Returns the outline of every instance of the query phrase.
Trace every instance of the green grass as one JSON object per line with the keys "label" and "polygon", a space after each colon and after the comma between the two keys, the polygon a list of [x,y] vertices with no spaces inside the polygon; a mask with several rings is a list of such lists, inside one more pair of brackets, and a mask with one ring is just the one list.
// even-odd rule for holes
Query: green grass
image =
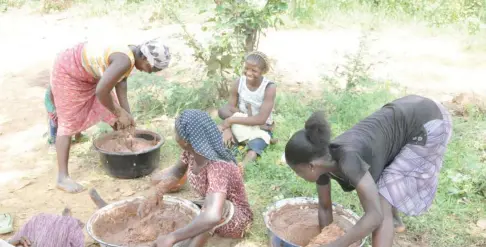
{"label": "green grass", "polygon": [[[332,127],[333,137],[338,135],[386,103],[401,95],[392,95],[389,91],[389,85],[377,83],[363,92],[327,91],[319,98],[311,99],[304,93],[298,94],[280,93],[276,99],[275,118],[278,124],[274,135],[280,140],[277,144],[269,147],[261,158],[246,168],[245,183],[250,202],[255,218],[248,240],[264,244],[267,240],[266,231],[263,221],[262,213],[266,207],[278,199],[301,196],[316,196],[315,185],[298,178],[287,166],[279,164],[286,142],[294,132],[302,128],[306,119],[317,109],[325,109]],[[418,217],[405,217],[404,220],[408,228],[406,235],[408,239],[421,239],[430,246],[480,246],[486,241],[470,233],[471,227],[481,217],[485,218],[486,186],[486,165],[483,158],[486,147],[483,143],[484,130],[486,126],[485,117],[476,112],[467,119],[454,117],[454,132],[440,176],[440,182],[435,202],[428,213]],[[213,102],[203,97],[211,98],[210,94],[199,93],[196,89],[173,85],[158,79],[152,80],[139,78],[134,81],[144,81],[144,84],[132,84],[133,89],[131,93],[132,105],[137,105],[139,100],[165,105],[161,112],[157,111],[148,114],[139,109],[134,111],[145,119],[164,113],[174,117],[181,109],[190,108],[206,109],[209,105],[216,106],[222,102]],[[332,192],[334,201],[343,205],[359,214],[363,212],[355,192],[345,194],[334,181]],[[148,85],[145,83],[164,85],[174,91],[165,89],[164,97],[157,100],[144,98],[143,91],[139,91],[141,85]],[[174,140],[168,140],[162,154],[164,161],[175,161],[180,152]],[[165,126],[165,131],[154,125],[150,129],[157,129],[169,137],[173,135],[171,126]],[[173,103],[184,99],[183,105]],[[197,94],[200,98],[190,98]]]}

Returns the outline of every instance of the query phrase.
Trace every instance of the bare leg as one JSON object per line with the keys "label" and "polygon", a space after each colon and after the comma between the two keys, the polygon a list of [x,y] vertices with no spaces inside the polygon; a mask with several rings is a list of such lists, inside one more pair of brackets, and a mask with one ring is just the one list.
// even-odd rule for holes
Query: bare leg
{"label": "bare leg", "polygon": [[393,243],[394,234],[393,221],[392,206],[384,197],[380,196],[380,201],[384,218],[383,222],[378,228],[373,231],[372,236],[372,247],[391,247]]}
{"label": "bare leg", "polygon": [[208,232],[204,233],[203,233],[193,238],[190,243],[188,247],[201,247],[205,246],[207,242],[211,236]]}
{"label": "bare leg", "polygon": [[58,165],[58,170],[57,187],[60,189],[70,193],[77,193],[83,191],[84,187],[73,180],[69,176],[68,169],[68,165],[69,155],[71,143],[71,136],[57,136],[56,141],[56,146]]}
{"label": "bare leg", "polygon": [[249,150],[246,154],[242,162],[242,165],[243,167],[247,165],[247,164],[252,162],[256,160],[258,156],[256,152],[252,150]]}
{"label": "bare leg", "polygon": [[405,231],[406,229],[406,227],[403,222],[396,208],[394,206],[392,210],[394,224],[395,230],[396,232],[400,233]]}
{"label": "bare leg", "polygon": [[100,209],[107,205],[107,204],[101,197],[96,190],[96,189],[92,188],[94,189],[90,189],[89,192],[90,197],[94,203],[95,203],[98,208],[99,209]]}

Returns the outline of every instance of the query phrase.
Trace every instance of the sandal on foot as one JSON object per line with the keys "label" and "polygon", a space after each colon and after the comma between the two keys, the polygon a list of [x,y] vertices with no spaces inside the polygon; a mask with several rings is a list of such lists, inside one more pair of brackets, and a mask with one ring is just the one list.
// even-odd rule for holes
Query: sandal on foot
{"label": "sandal on foot", "polygon": [[0,214],[0,234],[5,234],[9,233],[13,231],[13,218],[11,214],[5,213],[4,214]]}
{"label": "sandal on foot", "polygon": [[205,199],[204,201],[204,199],[201,199],[197,200],[192,200],[191,202],[195,204],[195,205],[201,209],[202,209],[202,208],[204,204]]}

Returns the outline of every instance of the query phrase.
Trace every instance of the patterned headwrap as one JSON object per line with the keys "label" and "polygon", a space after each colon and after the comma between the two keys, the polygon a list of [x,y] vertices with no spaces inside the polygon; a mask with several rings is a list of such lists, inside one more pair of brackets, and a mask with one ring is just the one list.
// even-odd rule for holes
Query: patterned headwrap
{"label": "patterned headwrap", "polygon": [[216,124],[205,111],[190,109],[188,110],[184,110],[175,122],[175,127],[177,132],[180,137],[191,145],[195,152],[209,160],[217,160],[232,161],[236,164],[236,160],[229,150],[225,148],[221,134]]}
{"label": "patterned headwrap", "polygon": [[160,70],[167,68],[170,62],[171,58],[170,52],[168,47],[164,44],[160,38],[157,38],[144,43],[141,45],[140,49],[143,54],[147,59],[151,66]]}

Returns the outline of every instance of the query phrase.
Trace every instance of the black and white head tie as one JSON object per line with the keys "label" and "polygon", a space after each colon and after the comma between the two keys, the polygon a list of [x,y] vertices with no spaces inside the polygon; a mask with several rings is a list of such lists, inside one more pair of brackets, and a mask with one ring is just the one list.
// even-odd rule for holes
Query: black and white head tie
{"label": "black and white head tie", "polygon": [[164,44],[160,38],[156,38],[145,43],[141,45],[141,50],[142,54],[146,57],[151,66],[160,70],[162,70],[168,67],[171,59],[171,55],[168,47]]}

